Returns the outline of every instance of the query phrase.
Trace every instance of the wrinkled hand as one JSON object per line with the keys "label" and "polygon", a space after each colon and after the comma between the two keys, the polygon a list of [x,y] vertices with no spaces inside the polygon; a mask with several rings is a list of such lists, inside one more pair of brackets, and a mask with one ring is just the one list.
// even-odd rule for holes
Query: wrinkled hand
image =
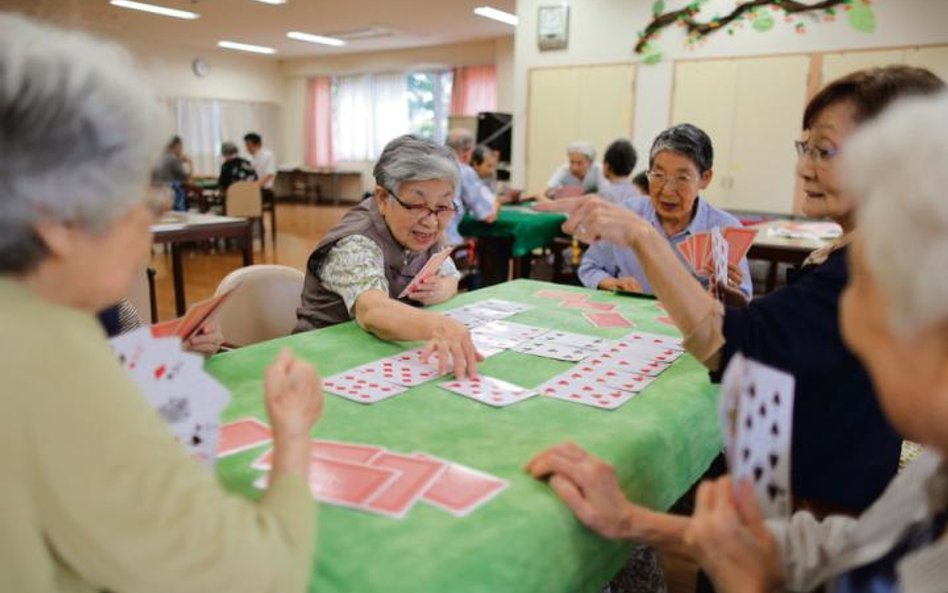
{"label": "wrinkled hand", "polygon": [[635,277],[621,277],[619,278],[606,278],[600,282],[598,288],[602,290],[615,291],[619,291],[639,293],[643,292],[641,285]]}
{"label": "wrinkled hand", "polygon": [[477,363],[485,359],[477,351],[471,339],[470,332],[465,326],[454,320],[435,313],[431,313],[439,318],[436,322],[429,342],[422,351],[421,360],[426,363],[434,355],[438,362],[439,372],[446,373],[452,366],[456,380],[466,376],[473,379],[477,377]]}
{"label": "wrinkled hand", "polygon": [[420,302],[425,305],[431,305],[444,302],[456,295],[458,288],[458,279],[450,276],[441,276],[434,274],[417,285],[407,296],[413,300]]}
{"label": "wrinkled hand", "polygon": [[563,231],[574,236],[579,240],[589,244],[602,240],[623,247],[633,247],[640,232],[650,227],[646,221],[628,209],[609,202],[594,194],[575,198],[565,198],[535,206],[536,211],[561,212],[569,215],[563,226]]}
{"label": "wrinkled hand", "polygon": [[756,501],[750,480],[744,480],[733,490],[730,477],[726,476],[717,480],[703,482],[697,491],[695,510],[683,540],[695,559],[711,578],[717,591],[724,593],[766,593],[776,590],[781,582],[778,545],[765,524]]}
{"label": "wrinkled hand", "polygon": [[219,351],[224,341],[224,337],[220,325],[214,321],[206,321],[204,325],[187,340],[183,344],[183,348],[189,351],[207,356],[214,354]]}
{"label": "wrinkled hand", "polygon": [[549,478],[549,485],[574,513],[583,524],[603,537],[611,539],[628,538],[632,507],[619,487],[614,470],[611,465],[595,457],[573,443],[564,443],[550,448],[535,456],[526,466],[527,473],[538,479]]}
{"label": "wrinkled hand", "polygon": [[310,364],[294,356],[288,348],[283,348],[273,363],[266,369],[264,377],[264,390],[267,412],[273,429],[275,441],[284,439],[309,438],[311,429],[322,413],[324,398],[320,380],[314,367]]}

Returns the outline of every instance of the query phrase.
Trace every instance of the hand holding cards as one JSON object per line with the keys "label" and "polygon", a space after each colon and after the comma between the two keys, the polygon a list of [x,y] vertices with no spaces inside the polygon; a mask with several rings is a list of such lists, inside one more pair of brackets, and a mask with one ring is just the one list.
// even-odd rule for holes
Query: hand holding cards
{"label": "hand holding cards", "polygon": [[441,266],[450,255],[452,248],[448,246],[431,256],[420,271],[416,274],[405,288],[398,294],[397,298],[401,299],[408,295],[423,282],[430,277],[436,275]]}

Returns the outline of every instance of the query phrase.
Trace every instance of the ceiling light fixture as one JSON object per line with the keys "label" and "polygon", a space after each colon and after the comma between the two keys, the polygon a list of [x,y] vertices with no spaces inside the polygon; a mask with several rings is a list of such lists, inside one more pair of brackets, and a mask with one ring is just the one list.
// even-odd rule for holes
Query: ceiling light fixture
{"label": "ceiling light fixture", "polygon": [[264,54],[275,54],[276,50],[270,47],[260,46],[223,40],[225,41],[219,41],[217,45],[222,48]]}
{"label": "ceiling light fixture", "polygon": [[519,19],[516,15],[488,6],[480,6],[473,10],[474,14],[513,26],[518,26]]}
{"label": "ceiling light fixture", "polygon": [[175,18],[191,20],[199,18],[199,14],[192,12],[170,8],[128,0],[110,0],[110,4],[118,7],[136,10]]}
{"label": "ceiling light fixture", "polygon": [[256,1],[260,2],[273,5],[279,5],[284,4],[288,1],[286,0],[258,0]]}
{"label": "ceiling light fixture", "polygon": [[301,41],[338,47],[346,45],[345,40],[325,36],[310,34],[296,31],[292,31],[285,34],[288,38]]}

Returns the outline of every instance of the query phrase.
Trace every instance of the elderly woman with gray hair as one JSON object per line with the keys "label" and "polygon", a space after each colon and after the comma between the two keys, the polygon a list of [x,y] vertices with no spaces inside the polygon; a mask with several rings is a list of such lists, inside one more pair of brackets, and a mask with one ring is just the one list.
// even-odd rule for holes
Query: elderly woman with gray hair
{"label": "elderly woman with gray hair", "polygon": [[428,340],[424,359],[435,353],[442,371],[452,366],[457,377],[476,375],[477,363],[480,359],[466,326],[441,314],[416,308],[413,304],[431,305],[446,301],[457,293],[459,274],[450,258],[446,258],[439,271],[402,298],[401,294],[431,256],[441,250],[443,233],[457,211],[455,200],[460,182],[458,163],[450,149],[420,137],[405,135],[394,139],[386,145],[374,169],[376,184],[374,194],[352,209],[323,238],[309,257],[296,332],[331,326],[353,319],[362,327],[382,339],[405,341]]}
{"label": "elderly woman with gray hair", "polygon": [[571,188],[575,191],[569,195],[589,194],[605,190],[609,185],[600,165],[595,162],[596,150],[591,143],[584,141],[577,141],[568,145],[566,151],[568,158],[568,162],[557,169],[548,181],[545,190],[537,197],[541,201],[556,198],[566,188]]}
{"label": "elderly woman with gray hair", "polygon": [[228,494],[205,468],[188,457],[115,358],[93,313],[123,297],[148,257],[153,216],[146,198],[149,169],[161,149],[154,133],[160,114],[154,96],[122,50],[80,34],[39,25],[20,17],[0,14],[0,143],[5,168],[0,178],[0,369],[4,382],[0,426],[5,453],[0,461],[0,591],[114,591],[118,592],[305,591],[309,580],[315,535],[314,505],[308,486],[310,430],[321,413],[323,397],[314,369],[284,351],[265,373],[264,390],[277,458],[267,491],[258,503]]}

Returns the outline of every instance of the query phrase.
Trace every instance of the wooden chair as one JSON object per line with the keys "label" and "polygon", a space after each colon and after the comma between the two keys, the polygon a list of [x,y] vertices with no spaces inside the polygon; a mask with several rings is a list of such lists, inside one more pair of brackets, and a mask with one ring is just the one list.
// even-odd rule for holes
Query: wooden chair
{"label": "wooden chair", "polygon": [[248,218],[258,223],[261,241],[261,248],[265,247],[265,234],[262,210],[263,212],[262,193],[258,183],[251,181],[238,181],[228,187],[225,205],[225,215],[230,216]]}
{"label": "wooden chair", "polygon": [[220,294],[240,282],[240,287],[221,307],[218,313],[218,320],[227,344],[231,346],[244,346],[290,334],[297,321],[296,310],[299,305],[304,281],[304,274],[295,268],[279,265],[252,265],[231,272],[219,284],[215,294]]}

